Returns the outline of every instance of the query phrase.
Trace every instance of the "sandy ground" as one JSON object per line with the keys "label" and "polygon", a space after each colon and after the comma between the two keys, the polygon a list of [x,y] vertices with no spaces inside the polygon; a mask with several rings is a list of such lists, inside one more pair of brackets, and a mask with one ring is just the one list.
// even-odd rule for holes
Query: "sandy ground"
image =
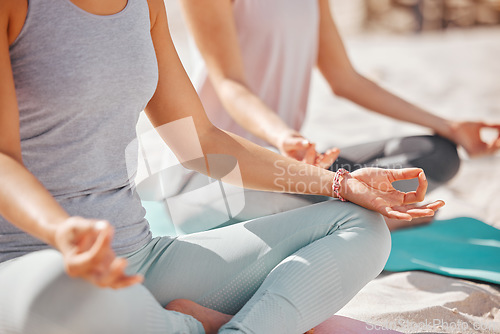
{"label": "sandy ground", "polygon": [[[446,33],[417,36],[356,35],[347,37],[345,41],[350,56],[357,69],[380,84],[408,99],[442,116],[457,119],[479,119],[500,123],[500,28],[484,28],[465,31],[451,31]],[[500,333],[500,288],[496,286],[422,272],[404,272],[400,273],[384,273],[365,287],[339,314],[409,333]],[[342,146],[401,135],[423,134],[428,132],[419,127],[394,121],[366,111],[347,101],[335,98],[316,72],[313,81],[309,115],[303,130],[305,135],[318,143],[319,147]],[[500,229],[500,155],[477,159],[470,159],[462,152],[463,161],[459,174],[452,182],[428,195],[428,199],[443,199],[448,204],[439,212],[438,219],[465,216],[475,217]],[[174,41],[184,64],[189,71],[191,67],[186,32],[176,4],[173,0],[166,0],[167,8]]]}

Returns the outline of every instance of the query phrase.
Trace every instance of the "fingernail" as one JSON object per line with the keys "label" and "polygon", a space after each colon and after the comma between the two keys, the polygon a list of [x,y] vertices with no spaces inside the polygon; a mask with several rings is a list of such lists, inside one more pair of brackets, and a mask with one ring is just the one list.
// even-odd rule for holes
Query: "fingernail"
{"label": "fingernail", "polygon": [[309,141],[307,140],[302,140],[301,144],[302,143],[304,145],[308,145],[309,143]]}
{"label": "fingernail", "polygon": [[427,180],[424,172],[419,173],[422,175],[422,178],[425,182]]}

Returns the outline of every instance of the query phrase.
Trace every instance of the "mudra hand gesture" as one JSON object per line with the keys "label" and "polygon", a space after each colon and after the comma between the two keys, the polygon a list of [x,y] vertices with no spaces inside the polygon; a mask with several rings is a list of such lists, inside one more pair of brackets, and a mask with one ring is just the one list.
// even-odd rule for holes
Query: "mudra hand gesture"
{"label": "mudra hand gesture", "polygon": [[333,164],[340,154],[340,150],[337,148],[332,148],[323,153],[317,152],[315,144],[306,139],[299,133],[293,133],[283,137],[278,145],[278,148],[281,154],[299,161],[322,168],[328,168]]}
{"label": "mudra hand gesture", "polygon": [[[500,148],[500,124],[490,124],[482,122],[456,122],[451,127],[452,131],[449,137],[456,143],[462,146],[467,152],[469,156],[474,157],[491,154],[495,154]],[[481,129],[492,129],[497,131],[496,138],[491,141],[486,141],[481,138]]]}
{"label": "mudra hand gesture", "polygon": [[[443,206],[445,203],[439,200],[429,204],[415,207],[414,203],[423,201],[427,187],[427,181],[423,170],[419,168],[395,169],[367,168],[363,168],[343,176],[340,180],[339,195],[343,198],[366,208],[380,213],[386,217],[409,221],[419,217],[433,216],[436,210]],[[392,185],[394,181],[413,179],[418,177],[419,185],[415,191],[405,193],[395,189]]]}
{"label": "mudra hand gesture", "polygon": [[54,243],[56,248],[62,253],[66,272],[69,276],[82,278],[100,287],[107,287],[115,289],[127,287],[142,282],[144,278],[140,275],[134,275],[130,276],[125,273],[127,262],[124,258],[117,257],[111,246],[114,230],[112,226],[107,221],[91,219],[87,219],[79,217],[70,217],[63,223],[58,225],[56,230]]}

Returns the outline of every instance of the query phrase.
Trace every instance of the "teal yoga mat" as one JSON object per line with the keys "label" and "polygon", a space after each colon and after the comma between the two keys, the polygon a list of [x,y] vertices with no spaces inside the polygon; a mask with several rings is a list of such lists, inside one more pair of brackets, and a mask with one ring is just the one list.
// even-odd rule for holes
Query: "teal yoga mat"
{"label": "teal yoga mat", "polygon": [[143,199],[142,204],[146,210],[146,214],[145,218],[148,220],[153,237],[162,236],[177,236],[178,234],[172,222],[165,206],[164,202],[158,201],[144,201]]}
{"label": "teal yoga mat", "polygon": [[384,270],[391,271],[423,270],[449,276],[485,281],[491,283],[500,284],[500,230],[473,218],[462,217],[446,220],[438,220],[431,224],[424,226],[392,232],[392,248],[390,256]]}

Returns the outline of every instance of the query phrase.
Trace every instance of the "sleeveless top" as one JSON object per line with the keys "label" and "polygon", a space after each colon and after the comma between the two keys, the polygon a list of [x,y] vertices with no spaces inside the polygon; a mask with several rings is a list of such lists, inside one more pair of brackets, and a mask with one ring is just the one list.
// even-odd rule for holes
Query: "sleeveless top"
{"label": "sleeveless top", "polygon": [[[317,0],[235,0],[233,6],[239,43],[243,60],[247,82],[251,90],[262,99],[264,103],[277,113],[289,127],[299,131],[303,123],[306,113],[312,70],[316,64],[319,39],[319,8]],[[209,118],[216,126],[234,133],[261,145],[270,145],[264,141],[250,134],[236,123],[224,109],[207,75],[207,71],[199,53],[195,50],[194,57],[197,66],[194,70],[193,81]]]}
{"label": "sleeveless top", "polygon": [[[29,0],[28,14],[22,31],[10,48],[10,54],[20,115],[20,130],[23,161],[28,170],[35,175],[69,214],[88,218],[107,219],[115,228],[113,247],[119,256],[137,250],[151,240],[148,222],[144,218],[145,213],[132,181],[137,167],[137,145],[130,145],[136,137],[135,127],[140,113],[155,92],[158,76],[156,57],[150,34],[150,21],[147,0],[129,0],[125,8],[114,15],[102,16],[89,13],[81,9],[68,0]],[[0,217],[0,262],[49,247]]]}

